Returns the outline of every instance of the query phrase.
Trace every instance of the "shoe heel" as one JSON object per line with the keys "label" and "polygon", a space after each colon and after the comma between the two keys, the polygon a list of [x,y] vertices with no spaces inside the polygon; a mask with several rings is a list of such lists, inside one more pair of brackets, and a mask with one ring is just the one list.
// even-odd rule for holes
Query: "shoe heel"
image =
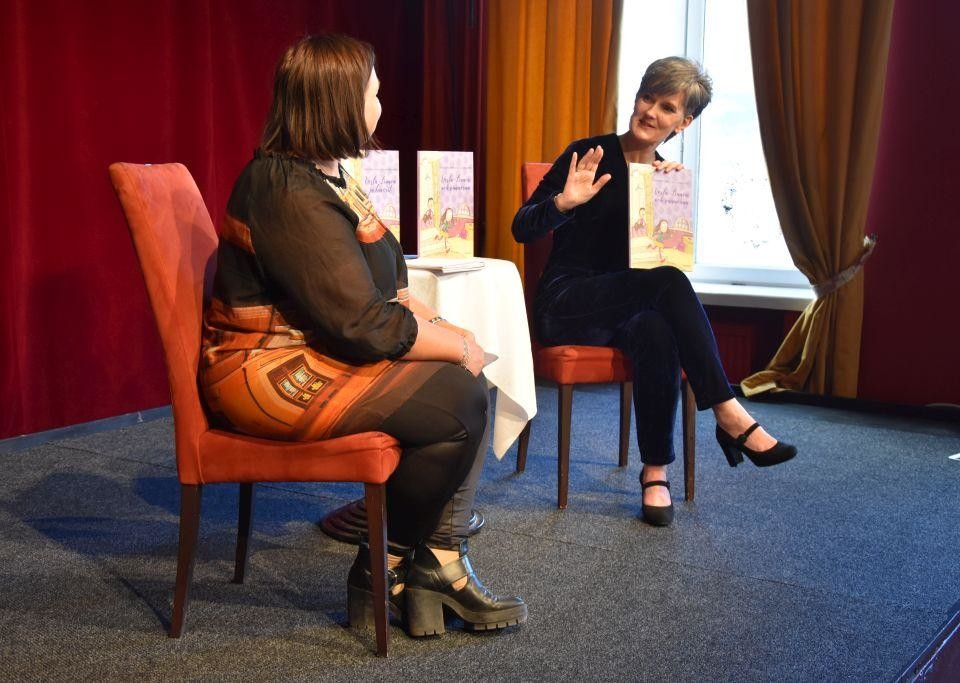
{"label": "shoe heel", "polygon": [[737,449],[730,445],[726,444],[720,444],[723,452],[730,466],[734,467],[743,462],[743,455]]}
{"label": "shoe heel", "polygon": [[406,608],[405,612],[407,631],[409,635],[415,637],[441,634],[445,632],[443,609],[443,603],[440,596],[433,591],[409,588],[406,591]]}
{"label": "shoe heel", "polygon": [[360,628],[374,628],[375,622],[372,593],[354,586],[348,586],[348,619],[351,627]]}

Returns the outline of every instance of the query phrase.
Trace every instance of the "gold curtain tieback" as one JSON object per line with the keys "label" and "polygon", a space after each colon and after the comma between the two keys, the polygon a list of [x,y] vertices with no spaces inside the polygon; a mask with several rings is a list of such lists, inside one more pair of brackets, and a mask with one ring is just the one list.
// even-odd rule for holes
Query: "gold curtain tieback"
{"label": "gold curtain tieback", "polygon": [[851,265],[822,283],[817,283],[812,285],[815,294],[818,299],[824,298],[828,295],[833,293],[841,287],[853,279],[860,270],[868,257],[872,254],[877,242],[877,236],[874,234],[868,236],[864,236],[863,243],[863,249],[856,262]]}

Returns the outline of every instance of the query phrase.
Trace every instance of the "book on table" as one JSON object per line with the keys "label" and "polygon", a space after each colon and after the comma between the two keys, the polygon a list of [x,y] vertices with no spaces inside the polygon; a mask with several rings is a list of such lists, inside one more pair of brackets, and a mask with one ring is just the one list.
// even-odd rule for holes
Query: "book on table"
{"label": "book on table", "polygon": [[408,268],[423,270],[428,270],[436,273],[445,274],[477,270],[484,267],[484,262],[476,258],[468,258],[458,259],[442,257],[418,257],[406,261]]}
{"label": "book on table", "polygon": [[360,184],[373,206],[375,212],[385,227],[400,241],[400,229],[399,154],[398,150],[370,150],[363,157],[346,159],[340,163],[346,172]]}
{"label": "book on table", "polygon": [[629,243],[629,268],[652,268],[664,265],[674,266],[685,271],[692,271],[694,266],[694,238],[695,232],[692,215],[693,174],[690,169],[656,173],[652,165],[630,163],[629,168],[629,219],[627,228]]}
{"label": "book on table", "polygon": [[418,173],[417,193],[418,201],[418,253],[420,257],[437,258],[468,258],[474,256],[474,169],[472,152],[418,151],[417,161]]}

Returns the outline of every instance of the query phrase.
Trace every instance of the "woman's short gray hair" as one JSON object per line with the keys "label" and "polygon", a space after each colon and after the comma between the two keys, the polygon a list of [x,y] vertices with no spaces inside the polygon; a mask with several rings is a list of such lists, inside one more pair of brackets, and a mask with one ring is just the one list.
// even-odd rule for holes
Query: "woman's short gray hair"
{"label": "woman's short gray hair", "polygon": [[690,59],[675,56],[660,59],[651,63],[646,70],[635,99],[639,99],[643,94],[668,95],[679,92],[685,94],[684,112],[696,118],[710,102],[712,95],[712,82],[699,63]]}

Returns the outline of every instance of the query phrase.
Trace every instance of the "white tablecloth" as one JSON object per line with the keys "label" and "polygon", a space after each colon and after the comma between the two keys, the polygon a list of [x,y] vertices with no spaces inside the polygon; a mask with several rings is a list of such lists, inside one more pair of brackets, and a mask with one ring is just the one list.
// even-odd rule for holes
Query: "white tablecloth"
{"label": "white tablecloth", "polygon": [[451,323],[472,331],[483,350],[497,355],[498,359],[484,369],[484,375],[498,390],[493,432],[494,454],[501,459],[528,422],[536,413],[536,399],[530,341],[521,281],[515,265],[509,261],[483,258],[484,267],[478,270],[459,273],[439,275],[430,271],[409,269],[409,285],[412,295],[434,309]]}

